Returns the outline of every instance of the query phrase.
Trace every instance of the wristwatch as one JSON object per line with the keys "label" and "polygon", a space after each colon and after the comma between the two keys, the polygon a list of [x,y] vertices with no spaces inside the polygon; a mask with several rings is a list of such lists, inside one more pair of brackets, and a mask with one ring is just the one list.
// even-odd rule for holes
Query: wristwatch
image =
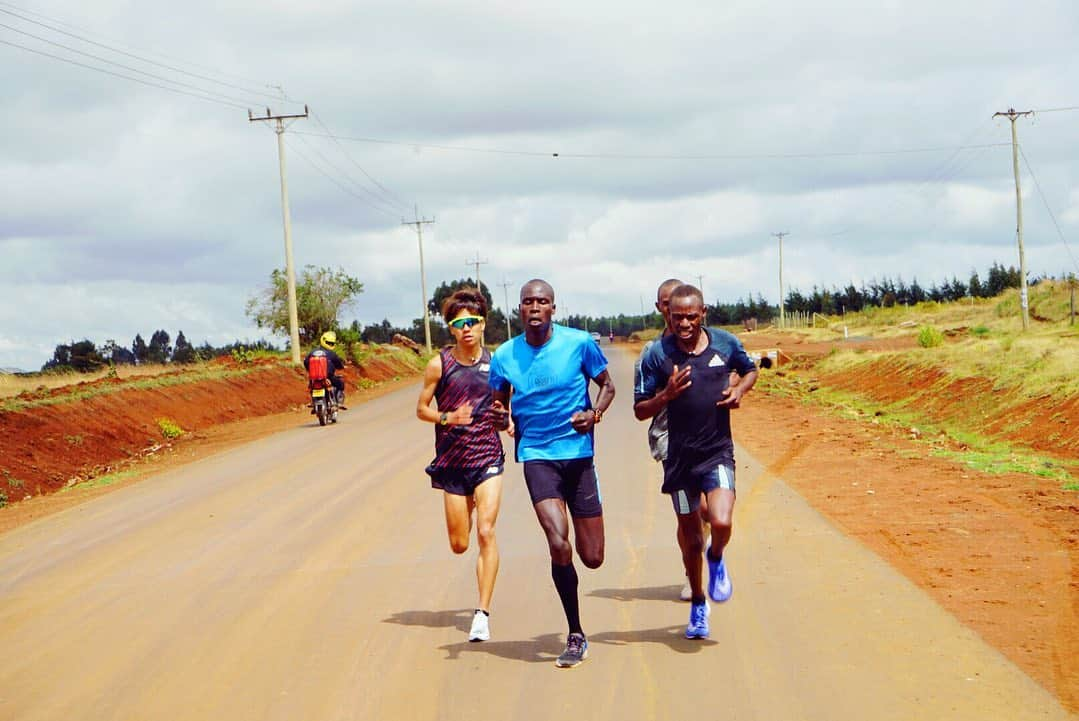
{"label": "wristwatch", "polygon": [[597,424],[601,422],[603,414],[603,411],[599,410],[600,409],[593,408],[593,415],[594,419],[592,423]]}
{"label": "wristwatch", "polygon": [[448,412],[441,412],[439,419],[439,424],[443,426],[448,425]]}

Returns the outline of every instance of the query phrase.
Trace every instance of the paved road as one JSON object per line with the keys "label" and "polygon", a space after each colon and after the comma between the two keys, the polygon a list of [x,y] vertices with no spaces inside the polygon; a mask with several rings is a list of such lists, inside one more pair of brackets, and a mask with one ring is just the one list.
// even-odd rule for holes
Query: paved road
{"label": "paved road", "polygon": [[736,596],[712,612],[713,639],[693,642],[681,638],[689,608],[675,600],[682,578],[669,502],[658,494],[658,470],[646,453],[643,428],[630,413],[631,358],[615,353],[611,365],[621,395],[599,429],[598,460],[607,512],[608,562],[596,572],[580,568],[583,620],[591,642],[591,659],[575,670],[559,670],[551,663],[563,644],[564,625],[549,574],[549,560],[516,465],[509,465],[499,528],[503,565],[495,595],[490,643],[465,642],[474,598],[474,552],[453,557],[445,539],[440,500],[421,472],[431,453],[433,430],[413,419],[415,389],[393,394],[347,412],[337,426],[320,430],[299,416],[297,428],[156,477],[0,537],[0,719],[117,720],[555,719],[683,719],[695,716],[766,721],[868,719],[1070,719],[1053,698],[884,563],[830,525],[784,484],[741,451],[735,538],[728,555]]}

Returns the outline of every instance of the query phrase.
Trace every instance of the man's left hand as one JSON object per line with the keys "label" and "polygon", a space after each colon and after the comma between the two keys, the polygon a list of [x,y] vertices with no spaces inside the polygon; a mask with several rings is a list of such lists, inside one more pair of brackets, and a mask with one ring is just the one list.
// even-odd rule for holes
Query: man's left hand
{"label": "man's left hand", "polygon": [[722,391],[722,398],[715,404],[719,407],[723,407],[731,409],[735,409],[740,407],[740,402],[744,394],[740,385],[736,385],[727,388]]}
{"label": "man's left hand", "polygon": [[571,416],[571,423],[573,427],[577,432],[582,434],[586,433],[594,427],[595,423],[595,416],[592,410],[584,410],[576,413]]}

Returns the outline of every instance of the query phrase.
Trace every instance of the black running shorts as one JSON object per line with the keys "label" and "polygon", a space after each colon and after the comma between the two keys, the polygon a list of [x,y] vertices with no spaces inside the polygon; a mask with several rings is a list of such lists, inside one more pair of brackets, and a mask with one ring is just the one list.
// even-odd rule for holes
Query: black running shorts
{"label": "black running shorts", "polygon": [[690,514],[696,512],[700,504],[701,495],[716,489],[725,489],[735,493],[735,470],[733,464],[720,463],[706,471],[686,472],[676,473],[673,468],[665,468],[664,492],[670,495],[676,513],[680,515]]}
{"label": "black running shorts", "polygon": [[598,477],[595,470],[592,457],[578,459],[553,461],[545,460],[524,461],[524,475],[533,505],[546,499],[563,499],[573,518],[597,517],[602,515],[602,501]]}
{"label": "black running shorts", "polygon": [[441,490],[452,495],[472,496],[478,486],[487,480],[502,474],[504,466],[500,463],[495,465],[476,468],[444,468],[438,469],[428,466],[425,470],[431,477],[432,488]]}

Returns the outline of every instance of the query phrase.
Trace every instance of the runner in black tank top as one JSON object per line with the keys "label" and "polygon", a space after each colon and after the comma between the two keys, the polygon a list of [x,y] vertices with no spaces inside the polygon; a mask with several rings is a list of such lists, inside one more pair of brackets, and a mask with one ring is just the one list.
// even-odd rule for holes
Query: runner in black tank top
{"label": "runner in black tank top", "polygon": [[494,529],[500,505],[504,455],[501,440],[492,423],[489,380],[490,354],[483,346],[483,330],[487,307],[484,297],[476,289],[460,289],[448,298],[442,308],[442,316],[447,320],[456,343],[444,349],[430,360],[425,371],[424,382],[417,404],[417,415],[421,420],[435,424],[436,456],[427,469],[432,487],[442,491],[445,518],[451,549],[460,555],[469,548],[472,512],[475,508],[478,547],[477,574],[479,598],[469,635],[469,641],[484,641],[490,639],[489,612],[499,561]]}

